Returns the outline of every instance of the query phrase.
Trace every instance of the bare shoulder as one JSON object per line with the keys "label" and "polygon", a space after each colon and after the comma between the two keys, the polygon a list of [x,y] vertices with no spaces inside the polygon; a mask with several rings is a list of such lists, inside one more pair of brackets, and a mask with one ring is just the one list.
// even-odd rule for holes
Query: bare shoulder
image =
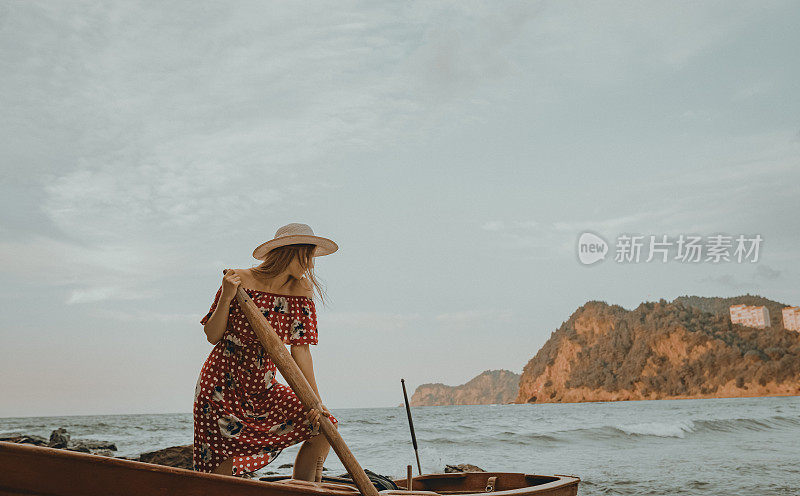
{"label": "bare shoulder", "polygon": [[313,285],[308,278],[304,277],[297,282],[298,291],[301,296],[305,296],[313,299]]}
{"label": "bare shoulder", "polygon": [[241,278],[243,282],[247,281],[248,282],[252,281],[252,278],[250,270],[246,268],[234,268],[236,269],[232,269],[236,275],[237,275]]}
{"label": "bare shoulder", "polygon": [[260,282],[256,280],[250,268],[237,268],[233,269],[240,278],[244,287],[252,289],[261,290],[262,287]]}

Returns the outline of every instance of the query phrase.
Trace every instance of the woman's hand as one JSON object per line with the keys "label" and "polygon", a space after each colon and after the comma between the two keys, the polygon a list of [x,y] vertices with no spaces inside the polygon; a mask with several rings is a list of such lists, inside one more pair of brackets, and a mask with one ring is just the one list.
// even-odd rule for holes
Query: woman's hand
{"label": "woman's hand", "polygon": [[225,269],[222,281],[222,289],[220,298],[229,301],[233,300],[236,294],[238,288],[241,283],[241,280],[238,274],[237,275],[233,269]]}
{"label": "woman's hand", "polygon": [[309,410],[306,414],[306,418],[312,426],[312,434],[317,435],[319,432],[319,427],[320,429],[322,415],[328,417],[332,414],[325,405],[321,405],[321,410],[313,409]]}

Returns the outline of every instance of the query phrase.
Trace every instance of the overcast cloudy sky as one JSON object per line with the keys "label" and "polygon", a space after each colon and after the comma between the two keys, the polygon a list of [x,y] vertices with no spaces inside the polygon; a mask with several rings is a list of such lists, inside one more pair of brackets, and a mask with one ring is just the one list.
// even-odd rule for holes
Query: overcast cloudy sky
{"label": "overcast cloudy sky", "polygon": [[[210,307],[224,268],[253,266],[252,250],[287,222],[302,222],[340,244],[338,253],[317,259],[316,268],[331,300],[318,305],[320,345],[312,351],[323,400],[332,408],[396,405],[402,401],[399,379],[404,376],[412,389],[423,382],[463,383],[485,369],[505,368],[518,372],[560,324],[586,300],[599,299],[633,309],[642,301],[689,294],[723,296],[756,293],[789,304],[800,305],[798,250],[800,243],[800,101],[797,94],[800,5],[796,2],[336,2],[81,2],[28,2],[0,1],[0,144],[2,220],[0,227],[0,336],[1,416],[101,413],[190,412],[196,378],[210,349],[199,321]],[[764,240],[756,263],[617,263],[611,258],[587,267],[576,260],[576,239],[586,229],[612,242],[620,233],[761,235]]]}

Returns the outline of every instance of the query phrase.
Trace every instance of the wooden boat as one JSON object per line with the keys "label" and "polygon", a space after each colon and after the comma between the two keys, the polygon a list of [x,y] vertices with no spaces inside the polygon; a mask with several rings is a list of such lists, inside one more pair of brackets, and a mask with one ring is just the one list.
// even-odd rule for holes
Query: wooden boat
{"label": "wooden boat", "polygon": [[[38,446],[0,442],[0,496],[190,496],[277,496],[281,495],[312,496],[358,496],[358,490],[344,479],[333,482],[310,482],[291,480],[284,477],[266,477],[261,480],[245,479],[94,455]],[[430,474],[414,477],[411,491],[404,490],[406,479],[394,480],[401,490],[383,490],[378,494],[416,496],[445,494],[474,495],[491,492],[506,496],[576,496],[579,481],[577,477],[532,475],[517,473],[467,472],[466,473]]]}

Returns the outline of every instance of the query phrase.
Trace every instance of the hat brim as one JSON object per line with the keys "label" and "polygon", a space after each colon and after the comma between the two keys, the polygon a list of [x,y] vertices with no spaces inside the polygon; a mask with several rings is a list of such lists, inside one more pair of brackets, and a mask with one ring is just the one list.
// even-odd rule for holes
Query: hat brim
{"label": "hat brim", "polygon": [[290,235],[270,240],[258,246],[253,252],[253,257],[260,260],[264,260],[264,258],[269,251],[278,247],[294,244],[312,244],[317,245],[312,253],[313,257],[328,255],[338,250],[338,246],[333,240],[319,236],[309,235]]}

